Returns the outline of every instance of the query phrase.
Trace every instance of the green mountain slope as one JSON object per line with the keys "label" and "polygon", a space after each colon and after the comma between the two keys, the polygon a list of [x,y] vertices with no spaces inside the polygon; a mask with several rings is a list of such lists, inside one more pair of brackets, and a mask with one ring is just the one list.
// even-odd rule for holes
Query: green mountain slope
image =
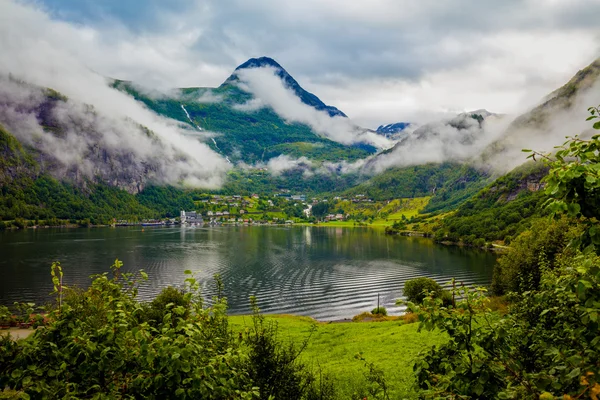
{"label": "green mountain slope", "polygon": [[453,241],[464,240],[470,237],[470,242],[476,238],[482,238],[489,241],[494,240],[503,240],[508,241],[529,227],[531,218],[542,215],[544,211],[542,205],[546,199],[541,181],[548,171],[542,163],[528,162],[491,183],[473,197],[459,207],[454,214],[443,219],[439,228],[436,232],[436,239]]}
{"label": "green mountain slope", "polygon": [[[113,82],[113,87],[126,92],[160,115],[177,120],[189,126],[191,133],[199,137],[212,148],[233,162],[241,161],[251,164],[263,162],[283,154],[295,157],[305,156],[314,161],[335,161],[344,160],[351,161],[366,157],[376,151],[374,147],[362,145],[345,145],[332,141],[313,132],[309,126],[298,123],[290,123],[284,120],[269,107],[262,107],[252,111],[242,111],[243,105],[253,99],[253,95],[241,89],[237,84],[238,79],[235,73],[217,88],[189,88],[179,89],[164,95],[151,95],[137,88],[134,83],[117,80]],[[288,87],[296,93],[302,102],[333,116],[346,116],[335,107],[326,105],[313,94],[306,91],[278,64],[274,60],[266,61],[262,59],[252,59],[236,68],[236,70],[266,66],[276,67],[280,77]],[[203,136],[202,131],[212,132]]]}
{"label": "green mountain slope", "polygon": [[35,160],[34,151],[26,148],[0,124],[0,227],[4,227],[4,221],[11,221],[17,219],[25,219],[55,225],[61,221],[101,223],[109,223],[116,219],[139,220],[143,219],[178,215],[181,208],[193,208],[193,202],[190,194],[175,188],[149,186],[136,196],[124,190],[102,183],[87,181],[85,187],[64,181],[59,181],[43,171]]}
{"label": "green mountain slope", "polygon": [[486,173],[469,166],[455,163],[448,163],[436,164],[432,163],[423,165],[389,169],[354,187],[344,192],[344,196],[353,196],[363,194],[376,200],[386,200],[396,198],[402,198],[428,196],[434,195],[426,211],[429,212],[445,210],[454,206],[467,198],[479,189],[484,186],[488,177]]}

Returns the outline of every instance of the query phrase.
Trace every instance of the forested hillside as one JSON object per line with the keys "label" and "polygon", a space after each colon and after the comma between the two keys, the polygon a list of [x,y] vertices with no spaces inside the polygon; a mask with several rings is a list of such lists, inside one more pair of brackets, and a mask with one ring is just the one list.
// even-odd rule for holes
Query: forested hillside
{"label": "forested hillside", "polygon": [[542,179],[547,172],[547,168],[541,163],[528,162],[507,174],[495,180],[458,208],[455,213],[443,219],[435,236],[437,240],[457,241],[467,239],[471,244],[476,238],[481,238],[487,241],[500,240],[507,242],[528,228],[532,217],[543,215],[544,211],[542,205],[547,198],[544,192]]}
{"label": "forested hillside", "polygon": [[363,194],[376,200],[386,200],[396,198],[404,198],[428,196],[433,196],[432,201],[425,211],[430,212],[449,209],[464,200],[485,185],[488,174],[473,167],[456,163],[445,163],[439,164],[431,163],[431,164],[411,166],[400,168],[392,168],[374,176],[365,182],[344,192],[344,195],[351,196]]}
{"label": "forested hillside", "polygon": [[31,151],[27,149],[12,135],[0,126],[0,202],[0,222],[17,220],[17,226],[23,226],[26,220],[40,224],[59,225],[65,222],[102,224],[111,222],[115,219],[138,221],[143,219],[177,215],[182,207],[192,207],[193,203],[190,195],[178,189],[167,187],[149,187],[137,196],[115,187],[89,181],[83,186],[57,180],[47,173],[42,172]]}

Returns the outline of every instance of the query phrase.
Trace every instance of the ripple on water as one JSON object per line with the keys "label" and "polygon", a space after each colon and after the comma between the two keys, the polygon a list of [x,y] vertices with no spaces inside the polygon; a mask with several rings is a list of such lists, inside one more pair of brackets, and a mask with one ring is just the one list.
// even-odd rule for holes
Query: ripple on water
{"label": "ripple on water", "polygon": [[402,288],[406,280],[421,276],[427,276],[446,286],[452,277],[467,284],[489,284],[491,276],[492,255],[454,250],[409,238],[391,239],[383,235],[358,229],[340,229],[332,230],[305,228],[218,227],[197,229],[154,228],[143,231],[125,228],[111,229],[75,230],[53,235],[43,231],[32,237],[0,235],[0,254],[4,255],[0,270],[4,278],[0,282],[0,302],[9,304],[18,300],[41,302],[52,289],[47,273],[50,260],[43,258],[46,253],[63,262],[66,282],[87,286],[90,274],[105,272],[117,255],[125,264],[124,271],[146,270],[151,279],[138,290],[141,299],[151,299],[166,286],[182,286],[186,269],[192,270],[199,281],[203,295],[208,298],[216,294],[212,275],[219,273],[223,279],[231,314],[249,313],[249,295],[257,296],[261,309],[268,313],[291,313],[311,316],[323,320],[345,318],[370,310],[377,305],[377,295],[390,314],[402,313],[406,307],[395,305],[395,300],[402,297]]}

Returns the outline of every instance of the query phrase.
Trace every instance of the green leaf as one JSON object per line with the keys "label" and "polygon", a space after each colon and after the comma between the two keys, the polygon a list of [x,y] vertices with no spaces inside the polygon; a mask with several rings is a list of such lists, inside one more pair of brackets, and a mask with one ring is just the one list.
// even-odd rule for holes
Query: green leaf
{"label": "green leaf", "polygon": [[572,379],[579,377],[581,372],[580,368],[576,368],[571,371],[571,372],[566,375],[567,378]]}

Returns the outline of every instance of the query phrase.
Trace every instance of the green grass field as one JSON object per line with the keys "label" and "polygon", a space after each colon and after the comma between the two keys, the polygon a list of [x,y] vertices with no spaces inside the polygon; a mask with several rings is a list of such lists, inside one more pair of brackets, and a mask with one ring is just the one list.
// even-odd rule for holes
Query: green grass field
{"label": "green grass field", "polygon": [[[401,321],[371,322],[322,323],[306,317],[282,315],[269,315],[266,319],[276,321],[279,327],[279,335],[282,340],[292,340],[296,343],[300,343],[313,332],[307,347],[300,358],[315,368],[320,367],[324,374],[329,374],[335,380],[339,399],[361,399],[368,395],[366,389],[368,385],[364,375],[367,370],[363,361],[355,358],[358,353],[384,371],[387,383],[390,387],[392,399],[416,399],[412,368],[415,357],[421,350],[436,344],[442,344],[445,340],[443,334],[436,332],[417,332],[418,323],[405,324]],[[246,326],[250,327],[253,319],[248,316],[233,316],[229,319],[234,330],[242,330]]]}
{"label": "green grass field", "polygon": [[400,209],[392,214],[388,215],[387,219],[391,221],[394,220],[400,220],[403,215],[408,219],[414,216],[418,216],[420,211],[429,203],[430,197],[419,197],[421,198],[407,199],[402,199],[394,200],[391,204],[404,200],[405,202],[404,206]]}

